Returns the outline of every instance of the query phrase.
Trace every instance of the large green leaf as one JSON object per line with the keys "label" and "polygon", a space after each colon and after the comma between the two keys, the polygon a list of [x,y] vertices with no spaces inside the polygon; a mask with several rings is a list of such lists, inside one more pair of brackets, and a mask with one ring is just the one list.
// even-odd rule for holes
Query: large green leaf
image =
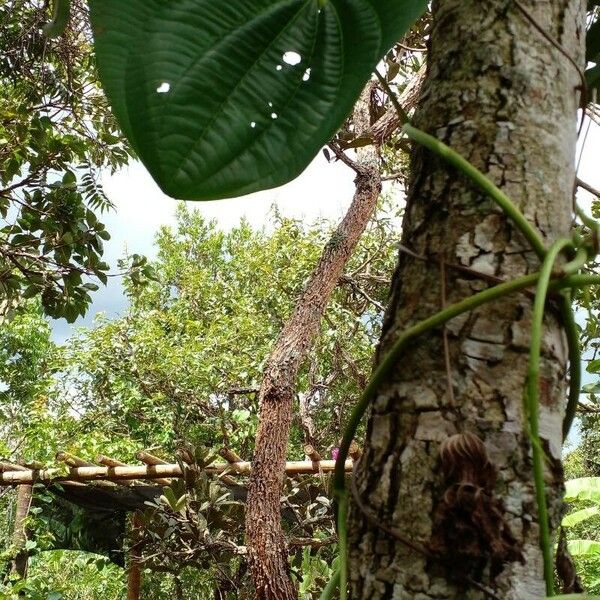
{"label": "large green leaf", "polygon": [[600,507],[596,506],[586,508],[567,514],[562,521],[561,526],[566,528],[574,526],[600,513]]}
{"label": "large green leaf", "polygon": [[600,477],[586,477],[569,480],[565,482],[565,501],[569,502],[575,500],[590,500],[600,502]]}
{"label": "large green leaf", "polygon": [[428,6],[426,0],[99,0],[89,0],[100,77],[115,114],[126,136],[161,188],[168,194],[181,199],[204,200],[236,196],[283,184],[299,174],[342,123],[379,59]]}
{"label": "large green leaf", "polygon": [[583,556],[587,557],[600,555],[600,542],[587,539],[568,540],[568,547],[569,553],[573,556]]}
{"label": "large green leaf", "polygon": [[590,26],[586,32],[586,61],[597,61],[600,54],[600,19],[596,19]]}

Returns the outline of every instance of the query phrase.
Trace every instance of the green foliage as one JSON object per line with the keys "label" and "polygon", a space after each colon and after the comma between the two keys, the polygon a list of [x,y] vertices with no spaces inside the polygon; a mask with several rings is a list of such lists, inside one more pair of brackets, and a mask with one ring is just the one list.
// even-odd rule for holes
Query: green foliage
{"label": "green foliage", "polygon": [[[111,321],[101,319],[94,330],[83,332],[67,346],[63,386],[78,398],[82,428],[96,429],[98,423],[103,423],[100,439],[134,439],[139,446],[162,446],[168,454],[175,449],[177,440],[187,439],[200,446],[229,445],[244,457],[251,454],[256,424],[256,399],[264,361],[329,236],[325,227],[305,228],[298,222],[276,216],[274,231],[254,231],[245,223],[225,234],[194,212],[179,208],[177,229],[163,228],[158,237],[158,259],[152,266],[156,281],[147,280],[144,286],[125,284],[132,306],[123,318]],[[314,353],[300,377],[299,391],[307,397],[315,423],[315,441],[319,448],[336,446],[346,406],[356,397],[370,367],[372,349],[378,333],[395,248],[389,242],[394,227],[395,213],[382,210],[364,237],[328,309]],[[291,458],[302,457],[303,430],[296,421],[293,432]]]}
{"label": "green foliage", "polygon": [[96,50],[102,83],[123,131],[156,181],[167,194],[180,199],[201,200],[237,196],[283,184],[298,175],[340,127],[379,59],[428,6],[425,0],[386,0],[347,2],[340,0],[235,0],[221,4],[206,0],[185,0],[174,5],[157,0],[90,0]]}
{"label": "green foliage", "polygon": [[54,376],[60,365],[60,352],[50,339],[50,328],[43,316],[38,302],[31,301],[14,315],[14,318],[0,327],[0,456],[11,456],[17,448],[20,456],[38,455],[40,460],[49,456],[49,451],[42,446],[48,438],[41,432],[50,433],[60,417],[58,413],[52,414]]}
{"label": "green foliage", "polygon": [[[158,259],[137,272],[126,279],[125,286],[131,305],[119,320],[100,319],[93,330],[83,330],[62,349],[50,342],[50,329],[35,301],[20,312],[0,332],[0,351],[5,352],[3,376],[9,386],[0,399],[0,421],[8,435],[0,455],[49,461],[59,448],[91,460],[100,452],[129,462],[140,447],[154,447],[153,452],[169,459],[196,448],[183,482],[175,485],[145,511],[143,568],[152,571],[144,577],[148,598],[173,597],[180,587],[188,598],[212,598],[216,581],[225,590],[230,577],[239,591],[248,585],[245,563],[235,552],[244,540],[239,490],[199,474],[198,464],[208,460],[201,447],[214,451],[227,444],[245,458],[251,456],[257,421],[256,397],[265,359],[328,238],[330,225],[322,222],[312,228],[275,214],[272,230],[254,230],[245,223],[225,233],[193,211],[179,207],[176,228],[163,228],[157,237]],[[299,388],[314,423],[314,444],[322,451],[337,445],[346,408],[358,395],[370,369],[373,348],[379,332],[395,251],[393,240],[399,215],[384,202],[360,243],[331,302],[314,352],[300,375]],[[284,494],[284,524],[290,539],[317,539],[322,547],[306,550],[299,544],[293,557],[294,570],[307,598],[316,598],[330,573],[324,569],[334,559],[335,535],[328,477],[288,480]],[[51,545],[53,532],[34,513],[31,523],[37,542],[36,553]],[[294,422],[289,458],[302,459],[305,436],[303,424]],[[102,572],[97,582],[82,578],[90,595],[102,584]],[[69,589],[48,583],[66,596]]]}
{"label": "green foliage", "polygon": [[125,453],[130,456],[140,446],[127,439],[111,438],[111,430],[104,431],[102,427],[96,427],[91,435],[86,435],[88,424],[79,417],[82,407],[64,379],[63,374],[66,364],[63,350],[51,341],[51,330],[38,301],[30,301],[18,310],[13,317],[0,328],[0,457],[4,458],[53,462],[56,450],[63,449],[93,457],[99,453]]}
{"label": "green foliage", "polygon": [[0,598],[8,600],[23,598],[27,600],[97,600],[122,600],[125,593],[126,575],[124,570],[109,562],[104,557],[72,551],[56,550],[38,554],[31,558],[27,579],[3,586],[0,582]]}
{"label": "green foliage", "polygon": [[564,528],[572,527],[600,513],[600,507],[596,506],[592,506],[592,507],[581,509],[570,513],[563,518],[562,525]]}
{"label": "green foliage", "polygon": [[301,555],[300,573],[302,574],[302,578],[299,584],[299,597],[303,600],[320,599],[320,594],[332,577],[334,572],[337,569],[338,557],[332,561],[324,559],[320,554],[313,551],[309,548],[303,548]]}
{"label": "green foliage", "polygon": [[600,477],[585,477],[567,481],[565,485],[565,501],[570,502],[576,500],[591,500],[595,502],[600,502]]}
{"label": "green foliage", "polygon": [[16,0],[0,4],[0,85],[3,91],[0,101],[0,297],[4,300],[0,316],[23,297],[40,296],[46,314],[72,321],[84,313],[91,300],[90,295],[97,287],[90,277],[105,283],[108,266],[102,259],[104,241],[110,236],[96,214],[111,207],[99,183],[101,168],[115,169],[127,163],[129,152],[97,84],[85,13],[81,7],[75,10],[65,36],[57,40],[49,40],[42,35],[41,28],[49,16],[35,0]]}
{"label": "green foliage", "polygon": [[584,584],[585,589],[593,593],[600,593],[600,477],[581,477],[565,481],[566,491],[565,498],[571,509],[563,519],[562,526],[566,531],[568,543],[568,550],[573,557],[578,571]]}

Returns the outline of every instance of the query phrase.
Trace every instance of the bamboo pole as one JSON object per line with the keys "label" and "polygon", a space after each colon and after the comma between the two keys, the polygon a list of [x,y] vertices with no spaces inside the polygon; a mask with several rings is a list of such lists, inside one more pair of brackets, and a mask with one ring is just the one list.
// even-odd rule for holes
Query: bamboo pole
{"label": "bamboo pole", "polygon": [[[244,462],[238,454],[234,451],[226,447],[219,450],[219,455],[226,460],[229,464],[232,472],[238,473],[242,472],[238,469],[238,465]],[[227,477],[230,481],[232,479],[225,475],[220,478],[225,482],[227,482]]]}
{"label": "bamboo pole", "polygon": [[[60,481],[92,481],[96,480],[119,481],[130,479],[143,479],[154,480],[166,477],[182,477],[181,467],[177,464],[159,464],[157,465],[132,465],[112,467],[104,466],[82,467],[70,467],[66,473],[61,469],[51,468],[39,470],[11,471],[0,472],[0,486]],[[335,460],[324,460],[317,463],[310,461],[292,461],[286,463],[285,472],[290,476],[305,474],[314,474],[320,472],[330,472],[334,470]],[[231,472],[232,464],[213,464],[205,468],[205,472],[212,474],[218,474],[226,471]],[[251,462],[243,461],[235,464],[235,473],[245,475],[251,473]],[[353,460],[347,460],[345,466],[346,471],[352,471]]]}
{"label": "bamboo pole", "polygon": [[148,465],[163,465],[168,464],[166,461],[149,453],[145,451],[140,451],[136,453],[136,458],[141,461]]}
{"label": "bamboo pole", "polygon": [[63,462],[71,467],[89,467],[96,466],[95,464],[87,461],[67,452],[63,451],[58,451],[55,456],[56,460]]}
{"label": "bamboo pole", "polygon": [[224,458],[229,463],[238,463],[243,462],[241,458],[236,452],[231,449],[224,447],[219,452],[220,456]]}
{"label": "bamboo pole", "polygon": [[104,466],[111,467],[123,466],[127,466],[127,464],[123,462],[113,458],[101,454],[96,456],[96,463]]}
{"label": "bamboo pole", "polygon": [[7,471],[23,471],[27,470],[27,468],[21,465],[4,461],[0,461],[0,472]]}
{"label": "bamboo pole", "polygon": [[351,458],[356,461],[360,458],[362,454],[362,450],[358,444],[353,440],[350,445],[349,450],[348,452]]}
{"label": "bamboo pole", "polygon": [[[100,454],[96,456],[95,460],[97,464],[109,467],[118,467],[116,466],[124,467],[128,465],[123,462],[113,458]],[[149,485],[144,482],[135,480],[120,480],[121,485],[138,485],[140,486]],[[160,484],[160,480],[153,480],[153,483]],[[170,485],[170,481],[166,484],[166,485]],[[167,479],[162,481],[168,481]]]}
{"label": "bamboo pole", "polygon": [[44,468],[44,463],[43,463],[39,461],[30,461],[28,462],[24,461],[19,464],[24,467],[28,469],[35,470]]}
{"label": "bamboo pole", "polygon": [[[0,472],[13,471],[19,471],[23,472],[28,471],[33,471],[43,468],[43,463],[37,462],[31,463],[27,463],[28,467],[23,465],[9,462],[5,461],[0,461]],[[62,482],[65,485],[76,486],[80,486],[84,484],[82,484],[75,481],[70,481],[66,480]]]}
{"label": "bamboo pole", "polygon": [[[139,451],[136,455],[136,457],[147,465],[164,465],[169,464],[165,461],[147,452],[143,451]],[[168,486],[172,483],[169,479],[158,478],[153,480],[157,485]]]}
{"label": "bamboo pole", "polygon": [[[84,467],[96,467],[97,465],[91,462],[85,460],[77,456],[65,451],[58,451],[55,455],[56,460],[63,462],[71,468]],[[114,483],[107,481],[96,481],[97,485],[103,487],[114,487]],[[31,468],[33,470],[42,468],[36,464],[33,464]],[[66,483],[77,485],[77,482],[67,481]],[[126,484],[125,480],[121,483]]]}
{"label": "bamboo pole", "polygon": [[317,463],[321,461],[322,460],[320,455],[316,449],[310,444],[306,444],[304,447],[304,452],[305,454],[312,462]]}

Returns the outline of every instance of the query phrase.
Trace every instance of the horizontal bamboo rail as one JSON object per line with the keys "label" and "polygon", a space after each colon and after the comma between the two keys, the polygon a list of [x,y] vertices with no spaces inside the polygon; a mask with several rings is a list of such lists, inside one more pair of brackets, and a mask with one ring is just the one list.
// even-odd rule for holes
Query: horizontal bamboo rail
{"label": "horizontal bamboo rail", "polygon": [[0,461],[0,471],[4,472],[5,471],[25,471],[28,469],[27,468],[21,465],[4,461]]}
{"label": "horizontal bamboo rail", "polygon": [[[0,486],[14,485],[41,482],[76,481],[74,482],[101,480],[108,481],[120,481],[130,479],[137,479],[158,480],[165,477],[182,477],[181,467],[177,464],[158,464],[153,465],[99,466],[72,467],[67,469],[53,468],[34,470],[29,469],[21,470],[4,471],[0,472]],[[321,472],[333,472],[335,465],[335,460],[324,460],[319,462],[305,461],[286,462],[285,471],[288,476],[304,474],[313,474]],[[235,463],[235,471],[232,471],[232,464],[214,464],[205,468],[206,473],[219,474],[225,472],[247,475],[251,472],[251,462],[244,461]],[[346,471],[351,471],[353,467],[353,460],[347,460],[345,466]]]}
{"label": "horizontal bamboo rail", "polygon": [[[147,465],[164,465],[169,463],[147,452],[143,451],[139,451],[136,455],[136,458]],[[153,482],[164,487],[169,486],[171,482],[169,479],[157,478]]]}

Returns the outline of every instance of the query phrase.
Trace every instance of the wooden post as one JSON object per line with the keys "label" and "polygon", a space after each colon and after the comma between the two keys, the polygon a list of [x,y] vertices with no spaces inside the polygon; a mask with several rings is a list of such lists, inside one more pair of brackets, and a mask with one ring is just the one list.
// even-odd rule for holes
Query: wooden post
{"label": "wooden post", "polygon": [[[129,551],[129,555],[127,575],[127,600],[139,600],[140,598],[142,575],[139,563],[140,552],[134,543]],[[141,527],[141,520],[138,512],[134,511],[132,517],[132,521],[131,538],[133,539],[137,530]]]}
{"label": "wooden post", "polygon": [[27,574],[28,562],[28,554],[26,549],[27,535],[25,525],[25,521],[27,517],[31,503],[32,495],[32,485],[24,484],[17,487],[17,501],[15,519],[12,539],[12,543],[15,548],[15,555],[11,569],[13,573],[16,573],[20,578],[24,579]]}

